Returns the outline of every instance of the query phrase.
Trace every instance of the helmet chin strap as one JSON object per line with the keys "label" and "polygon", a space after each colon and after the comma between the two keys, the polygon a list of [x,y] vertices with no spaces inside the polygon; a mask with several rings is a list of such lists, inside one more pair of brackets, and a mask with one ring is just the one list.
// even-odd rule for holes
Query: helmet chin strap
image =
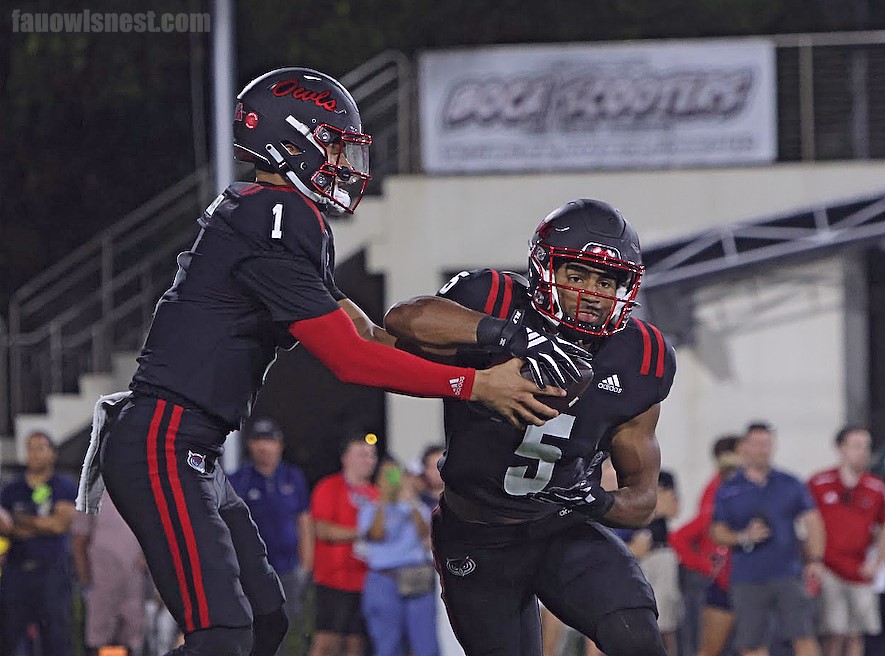
{"label": "helmet chin strap", "polygon": [[331,202],[327,199],[324,199],[325,203],[324,212],[333,217],[339,217],[346,213],[346,208],[350,208],[351,197],[349,193],[335,185],[333,196],[336,202]]}

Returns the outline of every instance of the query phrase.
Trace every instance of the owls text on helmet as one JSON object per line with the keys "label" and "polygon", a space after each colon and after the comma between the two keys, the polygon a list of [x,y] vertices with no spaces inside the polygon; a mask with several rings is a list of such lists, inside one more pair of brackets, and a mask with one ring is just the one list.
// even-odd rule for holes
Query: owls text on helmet
{"label": "owls text on helmet", "polygon": [[358,108],[352,96],[337,80],[315,70],[304,68],[282,68],[267,73],[250,82],[237,97],[234,124],[234,152],[237,159],[254,163],[258,168],[281,175],[303,194],[331,213],[353,212],[365,192],[366,184],[370,180],[368,148],[372,141],[371,136],[363,133]]}

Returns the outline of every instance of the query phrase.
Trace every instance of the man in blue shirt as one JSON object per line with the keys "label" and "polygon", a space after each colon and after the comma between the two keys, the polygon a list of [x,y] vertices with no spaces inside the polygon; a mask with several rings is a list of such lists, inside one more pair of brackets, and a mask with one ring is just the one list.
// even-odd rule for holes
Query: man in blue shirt
{"label": "man in blue shirt", "polygon": [[27,437],[27,457],[25,474],[0,489],[0,506],[7,512],[0,520],[0,534],[10,536],[11,543],[0,584],[0,616],[3,622],[0,637],[0,655],[5,656],[14,653],[29,624],[36,623],[39,628],[43,652],[55,656],[68,656],[71,652],[71,619],[72,601],[69,530],[75,509],[74,502],[77,492],[76,483],[55,473],[56,450],[51,438],[42,432],[36,432]]}
{"label": "man in blue shirt", "polygon": [[[267,548],[268,561],[280,577],[286,596],[286,607],[290,630],[300,624],[295,620],[301,613],[313,563],[313,530],[309,509],[309,497],[305,476],[298,467],[282,462],[284,436],[278,424],[270,419],[257,419],[249,432],[246,443],[251,461],[229,477],[232,486],[248,505],[253,519]],[[278,654],[284,649],[284,642]]]}
{"label": "man in blue shirt", "polygon": [[[714,541],[732,548],[731,597],[735,613],[735,646],[743,656],[767,656],[769,624],[773,615],[782,638],[792,640],[795,656],[818,656],[820,652],[814,636],[813,609],[808,593],[820,582],[825,535],[821,518],[807,487],[796,478],[771,466],[773,431],[766,423],[756,423],[749,426],[738,447],[745,466],[719,488],[715,502],[711,532]],[[795,531],[796,521],[804,526],[806,537],[803,545]]]}

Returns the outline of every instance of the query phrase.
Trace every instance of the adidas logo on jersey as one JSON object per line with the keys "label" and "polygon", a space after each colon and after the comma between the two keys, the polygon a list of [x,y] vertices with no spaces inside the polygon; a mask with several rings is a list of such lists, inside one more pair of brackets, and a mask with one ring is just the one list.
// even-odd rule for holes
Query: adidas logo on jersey
{"label": "adidas logo on jersey", "polygon": [[448,380],[452,389],[453,393],[456,397],[460,398],[465,380],[464,376],[459,377]]}
{"label": "adidas logo on jersey", "polygon": [[597,388],[617,394],[621,394],[623,390],[621,386],[619,378],[617,374],[613,374],[598,383]]}

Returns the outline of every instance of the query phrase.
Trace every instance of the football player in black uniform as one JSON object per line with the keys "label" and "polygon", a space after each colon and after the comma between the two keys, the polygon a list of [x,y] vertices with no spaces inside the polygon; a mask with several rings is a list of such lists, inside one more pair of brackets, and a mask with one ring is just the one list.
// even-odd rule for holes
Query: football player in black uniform
{"label": "football player in black uniform", "polygon": [[[138,537],[160,594],[185,634],[185,644],[173,653],[222,655],[273,654],[287,629],[280,586],[244,502],[235,494],[216,461],[227,433],[241,425],[277,349],[302,344],[343,380],[415,395],[481,401],[516,422],[539,424],[556,413],[533,397],[534,385],[520,376],[518,359],[490,371],[432,363],[392,347],[393,339],[370,321],[334,284],[334,242],[327,217],[355,210],[369,179],[367,150],[372,138],[362,132],[358,107],[349,92],[333,78],[306,68],[286,68],[267,73],[248,84],[238,97],[234,127],[236,156],[257,166],[255,183],[233,183],[204,211],[194,246],[178,258],[178,272],[171,287],[160,299],[127,397],[114,405],[101,441],[100,471],[114,503]],[[577,375],[568,345],[549,335],[538,340],[519,342],[515,351],[564,381]]]}
{"label": "football player in black uniform", "polygon": [[[488,336],[517,321],[537,330],[554,329],[560,337],[578,342],[592,353],[593,381],[569,408],[543,425],[515,428],[474,404],[445,403],[446,452],[440,466],[446,489],[433,523],[433,545],[451,623],[467,655],[532,656],[542,653],[537,599],[561,619],[594,640],[608,656],[661,656],[665,653],[657,627],[654,594],[627,548],[603,523],[624,527],[644,527],[654,513],[660,454],[655,432],[660,404],[668,394],[675,374],[675,353],[655,326],[631,317],[643,270],[638,236],[617,209],[597,200],[575,200],[554,211],[539,225],[529,245],[529,280],[512,273],[486,269],[458,273],[435,297],[419,297],[392,307],[385,319],[386,329],[411,347],[449,354],[459,364],[483,367],[503,356]],[[600,486],[601,463],[610,456],[618,474],[619,489],[611,493]]]}

